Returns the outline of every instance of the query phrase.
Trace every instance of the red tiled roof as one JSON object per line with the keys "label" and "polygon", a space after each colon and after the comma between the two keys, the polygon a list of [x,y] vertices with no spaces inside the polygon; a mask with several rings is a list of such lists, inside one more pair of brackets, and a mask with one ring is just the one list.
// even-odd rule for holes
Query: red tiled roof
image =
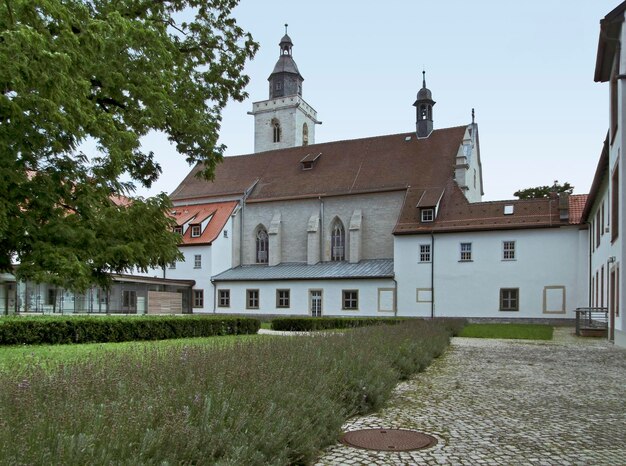
{"label": "red tiled roof", "polygon": [[[421,190],[412,188],[408,190],[404,208],[394,230],[394,234],[492,230],[556,227],[569,224],[576,223],[570,219],[568,223],[563,223],[560,219],[558,199],[509,200],[469,203],[456,183],[450,179],[441,202],[439,212],[434,222],[422,223],[420,219],[420,209],[416,208],[418,198],[421,194]],[[513,213],[509,215],[504,214],[504,206],[513,206]],[[580,198],[573,201],[578,205]],[[407,205],[414,208],[407,208]]]}
{"label": "red tiled roof", "polygon": [[187,222],[191,224],[199,224],[208,218],[211,217],[209,222],[199,237],[191,237],[191,228],[188,228],[184,234],[181,246],[187,245],[210,244],[218,237],[232,213],[237,205],[237,201],[227,201],[229,202],[194,204],[180,204],[175,206],[170,213],[180,227]]}
{"label": "red tiled roof", "polygon": [[[462,142],[466,126],[434,130],[428,138],[418,140],[414,133],[408,133],[326,143],[276,150],[241,156],[227,157],[216,167],[215,181],[208,182],[195,176],[202,167],[196,166],[170,196],[173,201],[240,195],[256,182],[247,202],[260,202],[278,199],[300,198],[394,190],[403,190],[410,186],[423,188],[442,188],[453,172],[458,149]],[[301,161],[310,154],[321,154],[311,170],[302,170]]]}
{"label": "red tiled roof", "polygon": [[584,209],[588,196],[587,194],[582,194],[578,195],[569,195],[569,224],[581,224],[582,216]]}

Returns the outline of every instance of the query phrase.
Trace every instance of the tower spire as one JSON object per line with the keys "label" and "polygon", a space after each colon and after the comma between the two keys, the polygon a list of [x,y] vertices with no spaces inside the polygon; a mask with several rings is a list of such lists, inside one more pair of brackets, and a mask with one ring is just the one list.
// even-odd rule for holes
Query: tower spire
{"label": "tower spire", "polygon": [[422,71],[423,77],[422,87],[417,94],[417,99],[413,105],[416,107],[416,132],[418,138],[427,138],[433,130],[433,115],[432,108],[436,102],[432,98],[432,92],[426,87],[425,74],[425,70]]}

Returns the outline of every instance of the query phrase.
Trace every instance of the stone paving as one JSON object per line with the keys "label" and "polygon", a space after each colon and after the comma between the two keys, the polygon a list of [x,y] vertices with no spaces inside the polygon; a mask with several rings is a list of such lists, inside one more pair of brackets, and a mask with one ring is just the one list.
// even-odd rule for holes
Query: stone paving
{"label": "stone paving", "polygon": [[316,465],[537,465],[626,465],[626,350],[614,347],[604,340],[576,338],[571,328],[557,328],[552,342],[530,342],[518,340],[495,340],[454,338],[448,351],[424,372],[397,387],[390,401],[382,411],[368,416],[351,419],[343,427],[344,431],[366,428],[390,428],[413,429],[434,435],[439,443],[431,449],[408,452],[378,452],[354,448],[339,444],[329,447],[317,461]]}

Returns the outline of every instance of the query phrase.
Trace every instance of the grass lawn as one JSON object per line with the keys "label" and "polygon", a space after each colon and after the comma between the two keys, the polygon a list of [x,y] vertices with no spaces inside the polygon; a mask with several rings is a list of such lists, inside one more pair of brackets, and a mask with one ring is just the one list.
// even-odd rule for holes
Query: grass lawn
{"label": "grass lawn", "polygon": [[197,338],[189,338],[152,341],[138,341],[113,343],[72,344],[62,345],[33,345],[11,346],[0,346],[0,372],[18,372],[30,366],[36,366],[52,368],[63,364],[75,362],[95,357],[101,358],[104,353],[124,353],[125,355],[139,357],[148,350],[155,349],[164,349],[181,347],[210,346],[217,348],[256,338],[260,338],[255,335],[242,335],[238,336],[217,336]]}
{"label": "grass lawn", "polygon": [[549,325],[539,324],[495,324],[488,323],[484,324],[468,324],[462,331],[459,336],[463,337],[482,338],[511,339],[546,340],[551,340],[553,336],[553,327]]}

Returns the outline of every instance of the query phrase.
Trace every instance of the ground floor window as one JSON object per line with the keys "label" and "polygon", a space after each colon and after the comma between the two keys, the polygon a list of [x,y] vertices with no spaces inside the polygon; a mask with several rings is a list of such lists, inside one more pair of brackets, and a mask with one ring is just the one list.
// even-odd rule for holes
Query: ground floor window
{"label": "ground floor window", "polygon": [[219,290],[218,291],[218,306],[221,307],[230,307],[230,290],[228,289],[221,289]]}
{"label": "ground floor window", "polygon": [[279,308],[289,308],[290,306],[290,290],[288,289],[280,289],[276,290],[276,307]]}
{"label": "ground floor window", "polygon": [[342,309],[345,310],[358,310],[358,290],[342,290],[342,300],[343,304]]}
{"label": "ground floor window", "polygon": [[203,290],[193,290],[193,307],[196,308],[200,308],[204,307],[203,300],[204,302]]}
{"label": "ground floor window", "polygon": [[132,290],[126,290],[124,291],[123,292],[122,298],[123,307],[128,308],[134,308],[136,305],[136,291]]}
{"label": "ground floor window", "polygon": [[259,309],[259,295],[260,293],[258,289],[250,289],[246,290],[246,308],[249,309]]}
{"label": "ground floor window", "polygon": [[519,288],[504,288],[500,290],[500,311],[519,311]]}

